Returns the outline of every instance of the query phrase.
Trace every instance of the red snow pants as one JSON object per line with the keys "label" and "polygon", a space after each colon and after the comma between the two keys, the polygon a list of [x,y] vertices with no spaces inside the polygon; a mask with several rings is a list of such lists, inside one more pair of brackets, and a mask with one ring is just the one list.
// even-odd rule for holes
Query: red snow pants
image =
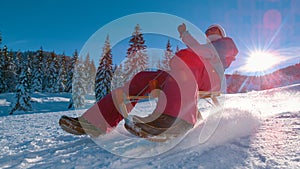
{"label": "red snow pants", "polygon": [[[209,77],[204,65],[200,59],[191,59],[191,54],[185,61],[184,57],[180,58],[180,52],[177,57],[172,57],[171,70],[169,72],[158,70],[160,71],[144,71],[135,75],[132,80],[120,88],[127,94],[136,96],[148,94],[151,92],[149,86],[149,81],[156,79],[161,90],[156,107],[154,111],[156,113],[161,113],[182,119],[193,125],[196,123],[197,117],[197,94],[198,90],[209,91],[211,88]],[[116,93],[116,89],[99,101],[92,107],[83,114],[83,117],[91,123],[103,131],[108,132],[118,125],[118,124],[124,117],[119,113],[116,102],[114,100],[114,96]],[[137,102],[126,104],[128,112],[130,112],[136,103]],[[187,54],[183,53],[183,57]]]}

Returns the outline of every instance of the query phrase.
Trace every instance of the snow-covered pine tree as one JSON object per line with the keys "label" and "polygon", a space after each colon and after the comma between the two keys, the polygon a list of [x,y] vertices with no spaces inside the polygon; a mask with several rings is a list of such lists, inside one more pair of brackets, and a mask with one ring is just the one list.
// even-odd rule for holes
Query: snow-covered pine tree
{"label": "snow-covered pine tree", "polygon": [[32,90],[35,92],[42,92],[42,87],[44,74],[43,63],[43,51],[42,47],[41,47],[35,56],[34,61],[34,68],[32,74]]}
{"label": "snow-covered pine tree", "polygon": [[51,67],[53,67],[53,63],[52,52],[49,56],[49,52],[46,56],[45,65],[46,65],[45,68],[45,74],[43,84],[43,91],[46,92],[52,92],[53,80],[52,74],[51,71]]}
{"label": "snow-covered pine tree", "polygon": [[129,42],[130,47],[127,50],[127,59],[125,62],[124,67],[125,79],[126,81],[131,79],[134,75],[141,71],[145,70],[148,66],[149,59],[146,53],[146,48],[145,41],[141,32],[141,30],[139,25],[138,23],[135,27],[135,31],[133,33],[131,38]]}
{"label": "snow-covered pine tree", "polygon": [[61,88],[62,88],[61,85],[62,85],[61,78],[61,73],[60,75],[61,71],[60,72],[61,68],[61,57],[55,54],[53,61],[54,63],[53,76],[54,74],[54,81],[53,92],[55,93],[59,93]]}
{"label": "snow-covered pine tree", "polygon": [[90,63],[89,76],[88,80],[88,84],[86,85],[90,86],[90,94],[94,94],[95,92],[95,79],[97,70],[96,69],[95,64],[93,59]]}
{"label": "snow-covered pine tree", "polygon": [[163,70],[164,68],[163,69],[161,58],[158,58],[157,63],[157,67],[158,69]]}
{"label": "snow-covered pine tree", "polygon": [[11,115],[16,111],[30,111],[32,108],[30,100],[31,100],[30,94],[29,83],[28,79],[30,72],[28,65],[28,60],[26,60],[21,66],[21,71],[15,91],[16,91],[16,100],[13,107],[10,112],[9,114]]}
{"label": "snow-covered pine tree", "polygon": [[166,47],[165,54],[164,52],[164,57],[162,61],[162,69],[165,70],[170,70],[170,64],[169,64],[171,59],[174,55],[172,50],[171,47],[170,40],[168,40]]}
{"label": "snow-covered pine tree", "polygon": [[72,93],[71,94],[71,96],[69,102],[68,109],[74,108],[74,102],[73,97],[75,97],[75,95],[73,95],[73,91],[74,92],[77,90],[73,90],[73,86],[75,83],[75,75],[74,75],[78,65],[79,61],[78,57],[78,53],[77,50],[75,50],[72,59],[71,57],[71,61],[68,65],[68,69],[67,80],[66,92]]}
{"label": "snow-covered pine tree", "polygon": [[117,65],[114,65],[112,69],[112,72],[115,73],[118,67]]}
{"label": "snow-covered pine tree", "polygon": [[109,38],[109,36],[107,36],[103,49],[103,53],[102,56],[99,61],[99,65],[97,70],[95,82],[95,91],[96,101],[98,101],[110,92],[111,88],[111,80],[113,75],[112,64],[112,56],[110,43]]}
{"label": "snow-covered pine tree", "polygon": [[62,89],[61,87],[61,92],[66,92],[66,90],[68,81],[67,77],[68,79],[68,63],[67,56],[64,55],[66,54],[63,54],[62,59],[60,73],[61,81],[62,85],[61,83]]}
{"label": "snow-covered pine tree", "polygon": [[74,71],[75,67],[78,62],[78,53],[76,49],[71,60],[71,64],[69,64],[68,71],[67,79],[67,83],[66,92],[72,92],[72,84]]}
{"label": "snow-covered pine tree", "polygon": [[[4,87],[5,89],[4,85],[4,81],[3,76],[4,78],[3,72],[4,64],[4,60],[3,51],[1,47],[0,48],[0,93],[4,92]],[[0,46],[2,43],[2,36],[0,31]]]}
{"label": "snow-covered pine tree", "polygon": [[21,66],[24,59],[23,58],[23,52],[22,52],[19,50],[16,55],[16,59],[15,63],[16,65],[16,74],[19,75],[20,75],[21,71]]}
{"label": "snow-covered pine tree", "polygon": [[28,51],[26,54],[26,60],[27,66],[26,64],[27,70],[26,74],[28,83],[28,89],[31,94],[33,90],[32,87],[33,81],[32,77],[33,65],[34,64],[33,61],[34,55],[33,53]]}
{"label": "snow-covered pine tree", "polygon": [[[94,93],[95,79],[95,67],[92,66],[95,66],[91,64],[91,61],[89,53],[88,53],[85,59],[84,64],[84,73],[87,75],[84,77],[88,78],[86,79],[85,88],[87,92],[87,93],[91,94]],[[92,72],[93,70],[94,68],[94,72]]]}
{"label": "snow-covered pine tree", "polygon": [[4,93],[5,91],[6,86],[5,88],[6,83],[5,85],[4,69],[4,52],[5,52],[3,48],[3,51],[0,47],[0,93]]}
{"label": "snow-covered pine tree", "polygon": [[14,61],[14,52],[12,50],[8,53],[6,47],[6,52],[4,54],[4,62],[5,60],[4,67],[4,80],[6,84],[6,88],[5,91],[8,92],[14,92],[15,86],[15,82],[17,77],[16,76],[16,67]]}
{"label": "snow-covered pine tree", "polygon": [[54,50],[47,59],[47,65],[46,72],[47,70],[46,79],[46,84],[45,91],[50,93],[59,92],[58,77],[59,79],[59,62],[58,62],[56,54],[55,55]]}
{"label": "snow-covered pine tree", "polygon": [[111,88],[112,90],[117,88],[123,86],[125,81],[124,78],[123,64],[121,62],[118,67],[116,64],[113,69],[113,75],[112,79]]}
{"label": "snow-covered pine tree", "polygon": [[86,77],[84,76],[86,75],[84,72],[84,65],[82,59],[83,58],[80,58],[77,65],[75,67],[73,76],[72,91],[72,99],[74,108],[81,108],[84,106],[85,102],[85,96],[86,92],[84,86]]}

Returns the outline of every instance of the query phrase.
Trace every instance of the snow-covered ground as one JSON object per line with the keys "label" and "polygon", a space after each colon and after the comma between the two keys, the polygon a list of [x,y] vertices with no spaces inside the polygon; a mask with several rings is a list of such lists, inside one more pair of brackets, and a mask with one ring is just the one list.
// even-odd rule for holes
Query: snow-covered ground
{"label": "snow-covered ground", "polygon": [[[14,114],[18,115],[23,114],[44,113],[55,112],[64,111],[68,110],[69,102],[71,95],[70,93],[40,93],[36,92],[36,93],[31,94],[31,100],[32,110],[28,112],[18,111],[14,112]],[[7,93],[5,94],[0,94],[0,117],[3,116],[7,116],[12,108],[14,102],[16,98],[15,99],[15,94],[11,93]],[[86,102],[86,107],[89,107],[94,104],[95,100],[93,95],[87,95],[86,97],[85,104]]]}
{"label": "snow-covered ground", "polygon": [[[29,114],[22,114],[6,116],[5,112],[9,107],[12,94],[0,95],[0,110],[2,115],[0,119],[0,168],[206,168],[300,168],[300,84],[270,90],[237,94],[228,94],[222,97],[224,108],[222,112],[210,116],[203,108],[204,103],[199,102],[200,110],[204,113],[205,123],[201,124],[190,132],[182,139],[178,139],[168,143],[154,143],[132,136],[126,131],[121,123],[111,134],[95,139],[85,136],[73,136],[61,130],[58,124],[59,116],[64,115],[76,116],[82,114],[84,110],[63,111],[68,102],[69,95],[65,94],[59,95],[35,94],[33,98],[35,110]],[[136,112],[144,111],[150,113],[153,109],[154,101],[139,103],[136,108]],[[213,130],[205,133],[205,127]]]}

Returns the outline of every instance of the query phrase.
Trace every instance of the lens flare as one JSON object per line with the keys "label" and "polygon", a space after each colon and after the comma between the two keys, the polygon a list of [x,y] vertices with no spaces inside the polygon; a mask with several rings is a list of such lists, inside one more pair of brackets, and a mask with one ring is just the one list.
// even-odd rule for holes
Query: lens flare
{"label": "lens flare", "polygon": [[283,60],[274,52],[263,50],[256,50],[250,52],[246,61],[246,64],[243,69],[248,72],[262,72],[267,71],[273,68]]}

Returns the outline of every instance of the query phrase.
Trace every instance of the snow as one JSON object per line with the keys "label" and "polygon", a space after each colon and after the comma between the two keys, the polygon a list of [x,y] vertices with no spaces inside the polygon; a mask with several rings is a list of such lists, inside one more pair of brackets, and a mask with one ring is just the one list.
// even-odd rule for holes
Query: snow
{"label": "snow", "polygon": [[[26,112],[18,111],[13,113],[16,114],[23,114],[42,113],[50,113],[62,111],[66,111],[69,104],[69,102],[71,95],[70,93],[42,93],[36,92],[31,95],[31,99],[32,111]],[[0,94],[0,117],[8,115],[8,114],[12,108],[13,107],[11,107],[14,102],[15,96],[15,94],[11,93],[8,93],[4,94]],[[94,104],[95,100],[92,96],[87,96],[87,99],[85,100],[86,106],[85,108],[89,107]]]}
{"label": "snow", "polygon": [[0,99],[0,106],[9,106],[10,104],[11,103],[6,101],[8,100],[4,99]]}
{"label": "snow", "polygon": [[[77,116],[83,113],[86,109],[65,111],[68,104],[69,93],[58,94],[36,93],[32,96],[34,111],[10,116],[5,113],[12,101],[13,94],[0,94],[0,134],[0,168],[206,168],[300,168],[300,84],[262,91],[253,91],[248,93],[232,94],[226,94],[220,98],[224,106],[223,111],[213,113],[209,112],[204,101],[199,100],[200,111],[204,113],[205,123],[201,123],[184,137],[173,140],[167,143],[154,143],[131,135],[123,127],[123,122],[110,134],[93,139],[87,136],[75,136],[62,131],[58,125],[58,121],[61,115]],[[139,102],[133,113],[138,114],[142,109],[145,114],[150,113],[155,105],[155,101]],[[93,100],[88,100],[90,106]]]}

